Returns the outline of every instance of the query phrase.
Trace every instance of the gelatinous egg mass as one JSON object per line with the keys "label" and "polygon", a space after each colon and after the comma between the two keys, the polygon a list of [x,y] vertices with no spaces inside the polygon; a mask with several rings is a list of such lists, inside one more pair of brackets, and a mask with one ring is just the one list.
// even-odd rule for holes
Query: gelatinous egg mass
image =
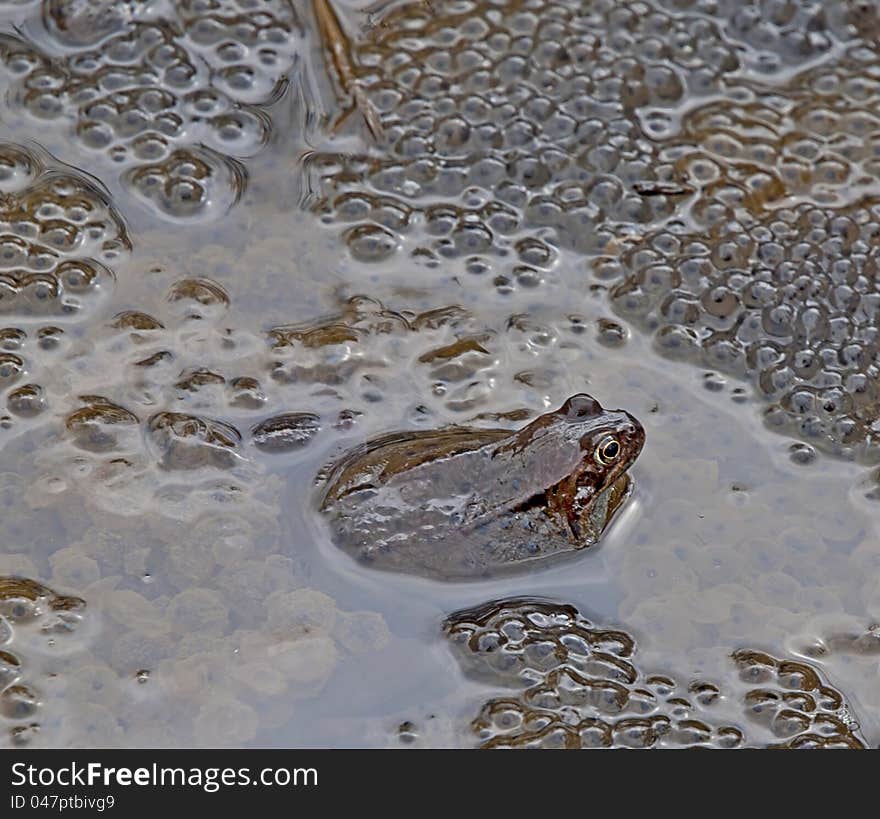
{"label": "gelatinous egg mass", "polygon": [[271,122],[260,104],[270,102],[281,90],[302,49],[302,28],[289,0],[222,0],[216,3],[181,2],[165,7],[155,4],[139,4],[139,9],[113,0],[86,3],[75,0],[45,0],[42,14],[47,30],[34,38],[6,35],[0,43],[0,60],[11,80],[10,102],[27,117],[35,135],[42,128],[66,128],[87,156],[100,156],[104,173],[119,174],[126,188],[157,214],[180,222],[212,220],[223,214],[241,195],[247,176],[239,160],[259,152],[269,137]]}
{"label": "gelatinous egg mass", "polygon": [[[488,700],[470,725],[477,740],[483,748],[731,748],[754,747],[791,748],[865,748],[853,717],[842,695],[822,680],[812,666],[793,660],[781,660],[754,650],[734,651],[731,664],[736,675],[729,685],[732,691],[707,680],[677,681],[664,674],[650,674],[640,667],[635,639],[624,630],[599,628],[582,616],[574,607],[533,600],[501,600],[451,615],[444,626],[450,645],[466,674],[512,691],[509,695]],[[739,705],[733,711],[725,709],[725,700]]]}

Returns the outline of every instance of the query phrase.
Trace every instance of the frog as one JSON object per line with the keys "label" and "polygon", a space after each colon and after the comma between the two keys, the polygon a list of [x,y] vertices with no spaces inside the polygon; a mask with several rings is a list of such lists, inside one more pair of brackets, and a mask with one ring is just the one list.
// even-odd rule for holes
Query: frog
{"label": "frog", "polygon": [[335,545],[368,567],[442,580],[483,579],[595,545],[633,491],[629,470],[642,450],[646,434],[640,422],[625,410],[607,410],[589,394],[576,394],[556,410],[540,415],[518,430],[459,426],[385,434],[353,448],[326,472],[318,504]]}

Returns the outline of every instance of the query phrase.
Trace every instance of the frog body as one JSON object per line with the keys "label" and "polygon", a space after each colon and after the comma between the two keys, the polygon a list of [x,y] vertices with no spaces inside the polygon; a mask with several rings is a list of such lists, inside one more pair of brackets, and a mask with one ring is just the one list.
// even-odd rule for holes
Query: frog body
{"label": "frog body", "polygon": [[482,578],[555,554],[581,549],[594,544],[630,493],[628,470],[642,449],[645,432],[637,420],[623,410],[605,410],[589,395],[575,395],[556,411],[540,416],[519,430],[454,427],[430,431],[393,433],[370,441],[348,453],[331,471],[319,506],[329,521],[334,542],[357,559],[372,567],[450,580]]}

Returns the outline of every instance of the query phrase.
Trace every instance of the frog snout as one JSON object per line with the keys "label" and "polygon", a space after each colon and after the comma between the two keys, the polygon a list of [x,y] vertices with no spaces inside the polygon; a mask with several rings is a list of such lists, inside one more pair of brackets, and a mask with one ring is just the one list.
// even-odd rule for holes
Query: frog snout
{"label": "frog snout", "polygon": [[630,416],[630,420],[622,427],[620,435],[637,447],[637,454],[641,449],[645,440],[645,431],[642,425],[635,419]]}

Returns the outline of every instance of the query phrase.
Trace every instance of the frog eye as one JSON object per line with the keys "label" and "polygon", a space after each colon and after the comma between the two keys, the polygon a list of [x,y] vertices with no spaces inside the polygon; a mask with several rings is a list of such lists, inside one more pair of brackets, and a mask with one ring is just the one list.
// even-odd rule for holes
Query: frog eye
{"label": "frog eye", "polygon": [[611,436],[606,436],[600,442],[595,451],[595,458],[601,465],[611,465],[619,456],[621,452],[621,448],[617,439]]}
{"label": "frog eye", "polygon": [[585,394],[579,394],[569,398],[560,409],[560,413],[564,414],[570,419],[575,421],[600,415],[603,411],[600,403],[590,396]]}

